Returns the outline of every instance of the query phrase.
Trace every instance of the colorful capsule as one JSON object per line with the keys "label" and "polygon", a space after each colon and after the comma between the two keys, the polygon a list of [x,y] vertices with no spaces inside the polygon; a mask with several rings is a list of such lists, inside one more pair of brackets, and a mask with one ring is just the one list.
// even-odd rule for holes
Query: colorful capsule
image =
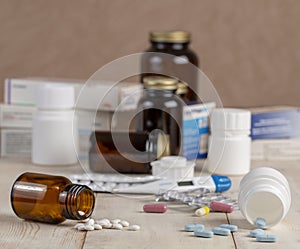
{"label": "colorful capsule", "polygon": [[209,214],[210,210],[208,206],[204,206],[200,208],[195,211],[195,215],[201,217],[201,216],[205,216],[205,215]]}
{"label": "colorful capsule", "polygon": [[210,207],[212,210],[217,212],[232,213],[234,211],[234,207],[232,205],[220,202],[211,202]]}
{"label": "colorful capsule", "polygon": [[144,212],[151,213],[165,213],[167,210],[167,206],[164,204],[145,204],[143,207]]}

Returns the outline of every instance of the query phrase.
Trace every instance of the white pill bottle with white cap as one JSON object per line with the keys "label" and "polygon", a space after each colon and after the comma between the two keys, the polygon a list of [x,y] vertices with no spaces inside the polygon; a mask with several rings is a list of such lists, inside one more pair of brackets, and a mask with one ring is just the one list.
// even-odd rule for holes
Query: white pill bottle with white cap
{"label": "white pill bottle with white cap", "polygon": [[32,140],[32,161],[34,164],[45,165],[65,165],[77,163],[78,134],[77,123],[77,119],[74,113],[75,96],[73,87],[65,84],[43,84],[37,88],[36,95],[38,111],[33,115]]}
{"label": "white pill bottle with white cap", "polygon": [[284,175],[275,169],[267,167],[261,167],[252,170],[246,175],[245,175],[240,183],[239,189],[238,200],[240,210],[244,216],[252,225],[256,225],[256,219],[264,219],[264,228],[268,228],[277,224],[286,216],[291,204],[291,194],[288,182]]}
{"label": "white pill bottle with white cap", "polygon": [[217,108],[212,112],[210,121],[211,133],[209,140],[208,156],[207,161],[209,171],[215,174],[230,175],[242,175],[248,173],[250,169],[251,143],[250,133],[251,123],[251,114],[248,110],[229,108]]}

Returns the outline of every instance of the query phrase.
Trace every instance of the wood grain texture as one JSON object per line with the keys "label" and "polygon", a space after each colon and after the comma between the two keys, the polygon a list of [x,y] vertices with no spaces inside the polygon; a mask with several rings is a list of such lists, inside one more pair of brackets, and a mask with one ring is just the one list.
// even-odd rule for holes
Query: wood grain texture
{"label": "wood grain texture", "polygon": [[[74,1],[61,0],[47,1],[36,1],[0,0],[0,82],[9,77],[43,76],[47,77],[88,78],[97,70],[110,61],[129,54],[144,51],[148,46],[148,31],[155,30],[183,29],[191,31],[193,36],[191,47],[199,54],[202,69],[212,81],[225,106],[251,106],[284,104],[299,105],[299,86],[300,71],[297,67],[300,63],[300,35],[298,28],[300,21],[300,2],[296,0],[255,0],[251,1],[193,0],[188,1],[180,0],[148,1],[127,0],[121,1],[98,0]],[[3,94],[1,89],[0,100]]]}
{"label": "wood grain texture", "polygon": [[52,226],[47,224],[43,224],[39,223],[20,220],[16,220],[15,216],[6,217],[5,216],[6,220],[1,218],[0,233],[0,247],[3,248],[12,248],[10,249],[19,248],[29,249],[36,248],[68,248],[72,249],[81,248],[84,242],[85,237],[85,233],[79,232],[71,227],[73,227],[75,222],[66,222],[61,225]]}
{"label": "wood grain texture", "polygon": [[141,226],[141,230],[134,232],[130,231],[104,230],[99,233],[88,233],[83,249],[102,248],[161,248],[159,249],[168,248],[219,248],[220,243],[226,248],[234,248],[234,244],[231,236],[226,237],[216,236],[213,240],[207,239],[202,239],[194,237],[192,232],[183,232],[184,224],[197,223],[202,223],[209,229],[223,223],[228,223],[225,214],[216,214],[202,218],[194,216],[194,208],[178,203],[169,203],[167,212],[163,214],[156,214],[146,213],[142,212],[144,203],[154,202],[154,196],[149,197],[102,195],[98,195],[96,208],[93,216],[97,218],[107,218],[111,219],[118,218],[127,220],[132,224],[137,224]]}
{"label": "wood grain texture", "polygon": [[[299,162],[276,163],[272,162],[253,162],[251,167],[268,166],[279,169],[287,178],[290,184],[292,195],[292,206],[287,216],[281,223],[266,232],[278,235],[279,240],[277,243],[267,244],[258,243],[248,236],[249,232],[253,228],[242,216],[239,211],[229,214],[227,219],[226,215],[221,213],[213,213],[204,217],[197,217],[193,215],[194,209],[180,203],[168,203],[168,211],[164,214],[158,214],[142,213],[143,204],[155,201],[153,196],[97,194],[96,205],[93,215],[95,219],[106,218],[120,218],[141,226],[141,230],[136,232],[128,231],[106,230],[87,232],[79,232],[72,228],[75,222],[68,221],[58,225],[53,225],[24,221],[16,217],[11,209],[9,200],[11,186],[18,175],[25,171],[41,172],[62,175],[83,172],[82,168],[78,165],[67,167],[41,167],[32,165],[29,161],[25,161],[18,159],[6,159],[0,158],[0,186],[1,190],[0,201],[0,248],[73,248],[82,248],[86,249],[93,248],[175,248],[248,248],[252,249],[259,248],[299,248],[300,227],[299,222],[300,208],[300,173]],[[216,236],[212,239],[194,238],[191,233],[181,231],[186,223],[202,223],[209,229],[228,222],[239,226],[239,231],[228,237]],[[231,191],[225,194],[236,197],[239,184],[241,177],[232,177],[233,185]]]}

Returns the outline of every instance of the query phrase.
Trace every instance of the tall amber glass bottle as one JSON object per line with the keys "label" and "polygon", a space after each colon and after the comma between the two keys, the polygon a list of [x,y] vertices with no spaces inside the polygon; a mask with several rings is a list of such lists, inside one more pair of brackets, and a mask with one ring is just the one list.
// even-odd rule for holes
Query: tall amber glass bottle
{"label": "tall amber glass bottle", "polygon": [[151,132],[154,130],[159,130],[163,132],[168,139],[169,151],[170,155],[179,155],[181,152],[181,135],[182,113],[183,100],[176,94],[178,87],[178,81],[173,78],[158,76],[148,76],[144,78],[144,88],[143,95],[138,103],[136,119],[136,127],[138,131],[144,131]]}
{"label": "tall amber glass bottle", "polygon": [[95,199],[93,191],[88,187],[84,185],[73,184],[70,180],[62,176],[57,176],[35,173],[25,173],[17,178],[12,188],[11,195],[11,201],[12,207],[16,215],[23,219],[56,224],[62,222],[67,219],[80,220],[88,218],[92,214],[94,207]]}
{"label": "tall amber glass bottle", "polygon": [[[168,31],[164,32],[150,32],[150,37],[151,47],[144,52],[153,52],[151,53],[145,53],[142,57],[141,67],[142,75],[142,83],[145,76],[156,75],[162,75],[176,78],[185,83],[189,86],[186,96],[187,101],[190,102],[199,101],[197,94],[193,90],[199,91],[198,72],[197,68],[199,65],[199,61],[197,55],[189,47],[191,39],[191,33],[184,31]],[[166,56],[165,54],[173,55],[177,57]]]}

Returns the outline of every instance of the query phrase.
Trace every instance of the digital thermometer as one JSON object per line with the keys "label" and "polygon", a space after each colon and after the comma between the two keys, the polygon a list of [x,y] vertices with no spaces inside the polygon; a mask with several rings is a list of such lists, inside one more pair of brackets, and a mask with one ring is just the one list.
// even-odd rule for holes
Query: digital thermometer
{"label": "digital thermometer", "polygon": [[204,189],[210,192],[222,192],[231,188],[231,180],[226,176],[220,176],[214,175],[204,176],[182,179],[168,179],[151,176],[138,176],[132,177],[122,175],[110,174],[92,174],[78,174],[69,176],[73,183],[82,184],[86,185],[96,192],[128,193],[137,194],[161,194],[170,190],[174,190],[182,192],[200,189]]}
{"label": "digital thermometer", "polygon": [[231,181],[229,177],[223,176],[212,175],[210,176],[205,176],[195,177],[188,179],[181,180],[167,179],[162,179],[142,184],[136,185],[124,188],[117,188],[117,187],[112,190],[113,193],[122,193],[143,194],[161,194],[170,190],[180,191],[181,192],[192,191],[198,189],[205,189],[211,192],[223,192],[229,190],[231,186]]}

